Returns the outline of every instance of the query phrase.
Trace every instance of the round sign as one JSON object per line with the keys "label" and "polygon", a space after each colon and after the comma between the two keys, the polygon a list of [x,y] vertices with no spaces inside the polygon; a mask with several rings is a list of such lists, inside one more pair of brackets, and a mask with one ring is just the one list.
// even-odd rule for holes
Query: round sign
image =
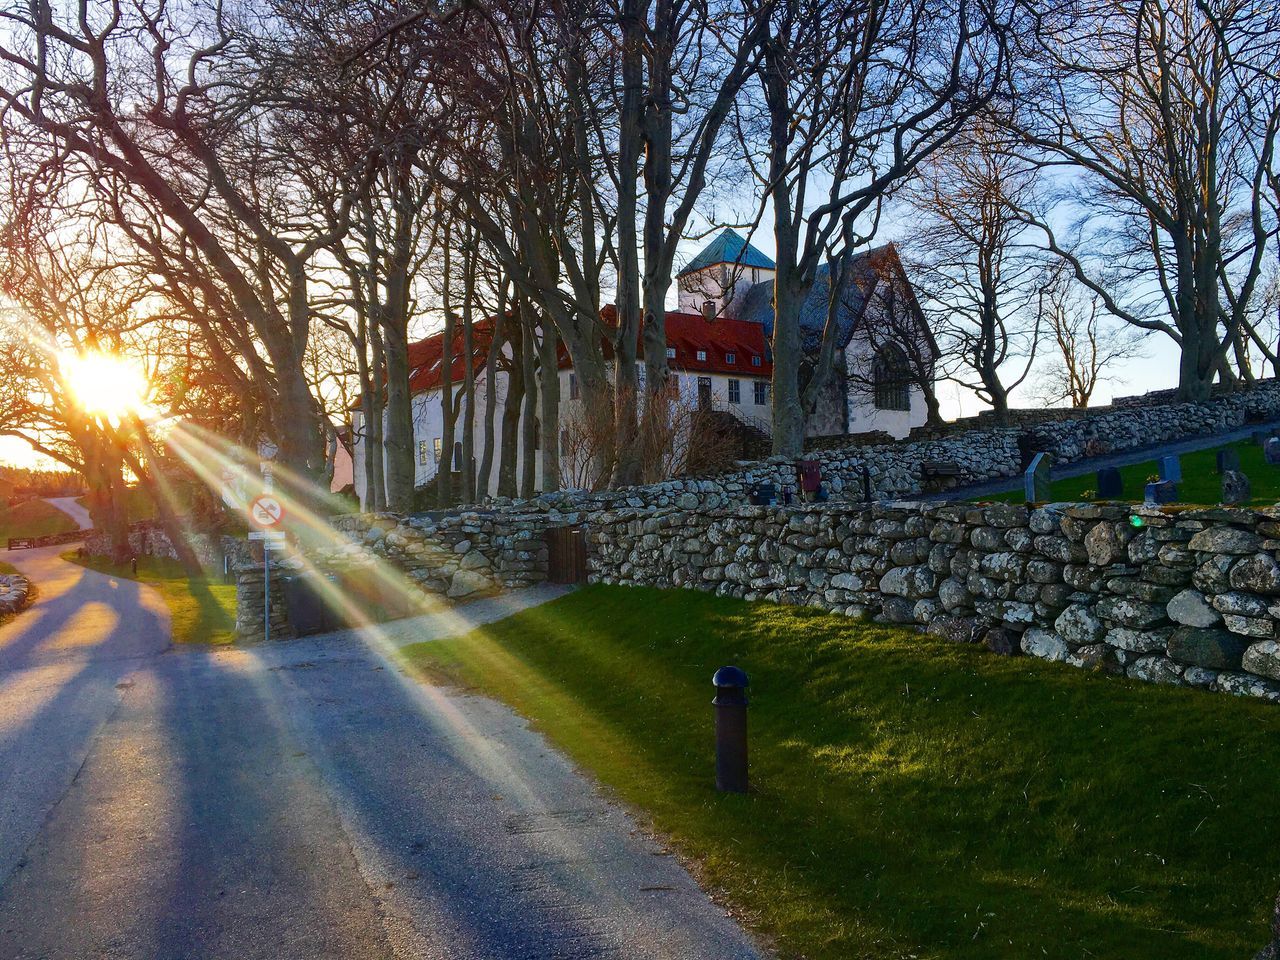
{"label": "round sign", "polygon": [[283,506],[275,496],[270,494],[263,494],[255,499],[250,505],[249,514],[253,523],[260,527],[267,528],[274,527],[280,524],[284,515]]}

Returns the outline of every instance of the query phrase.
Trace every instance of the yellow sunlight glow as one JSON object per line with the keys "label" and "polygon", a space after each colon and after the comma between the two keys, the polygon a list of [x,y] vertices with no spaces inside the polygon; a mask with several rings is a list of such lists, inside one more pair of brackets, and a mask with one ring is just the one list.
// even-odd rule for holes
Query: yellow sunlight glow
{"label": "yellow sunlight glow", "polygon": [[90,352],[79,354],[64,354],[58,359],[63,378],[76,404],[88,414],[103,417],[115,422],[144,410],[150,386],[145,372],[137,363],[127,358],[103,352]]}

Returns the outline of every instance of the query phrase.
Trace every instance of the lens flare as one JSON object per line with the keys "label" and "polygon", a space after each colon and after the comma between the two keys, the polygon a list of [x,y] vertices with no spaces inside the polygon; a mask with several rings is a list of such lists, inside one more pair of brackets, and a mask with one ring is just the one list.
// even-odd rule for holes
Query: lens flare
{"label": "lens flare", "polygon": [[59,365],[63,380],[75,403],[86,413],[116,422],[145,410],[150,386],[146,373],[139,364],[125,357],[103,352],[92,351],[84,353],[67,353],[59,356]]}

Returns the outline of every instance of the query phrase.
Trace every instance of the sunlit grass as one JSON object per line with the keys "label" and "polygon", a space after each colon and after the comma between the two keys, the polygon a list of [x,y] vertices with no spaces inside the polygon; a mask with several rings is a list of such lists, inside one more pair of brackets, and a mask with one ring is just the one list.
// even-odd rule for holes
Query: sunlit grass
{"label": "sunlit grass", "polygon": [[154,587],[160,592],[170,612],[173,641],[177,643],[230,644],[234,638],[236,600],[234,584],[225,584],[215,577],[188,577],[179,563],[170,560],[148,557],[138,558],[138,573],[134,577],[130,563],[114,564],[104,557],[78,557],[73,550],[63,555],[63,558],[93,570],[123,579],[134,579]]}
{"label": "sunlit grass", "polygon": [[[406,655],[419,669],[506,700],[671,840],[758,930],[774,937],[784,956],[812,958],[1234,958],[1251,955],[1266,938],[1266,910],[1280,885],[1280,773],[1273,762],[1280,710],[1255,702],[1110,678],[1030,659],[1007,659],[908,632],[799,609],[738,602],[700,593],[593,587],[458,638],[409,647]],[[752,795],[722,796],[713,791],[712,671],[733,662],[751,674]]]}
{"label": "sunlit grass", "polygon": [[77,529],[77,525],[67,514],[39,498],[17,503],[12,507],[0,506],[0,548],[6,546],[8,538],[35,537],[72,531]]}
{"label": "sunlit grass", "polygon": [[[1210,505],[1221,502],[1221,477],[1216,471],[1216,453],[1218,448],[1181,455],[1180,459],[1183,479],[1178,485],[1179,499],[1182,503]],[[1261,446],[1250,442],[1231,444],[1239,453],[1241,470],[1250,480],[1253,497],[1247,505],[1257,506],[1273,504],[1280,500],[1280,466],[1266,463]],[[1151,477],[1158,476],[1158,463],[1153,460],[1119,468],[1123,486],[1122,500],[1140,502],[1144,499],[1145,485]],[[1079,501],[1086,492],[1097,492],[1096,472],[1081,476],[1053,481],[1051,500],[1058,502]],[[1008,493],[986,495],[973,499],[985,501],[1023,502],[1025,494],[1019,489]]]}

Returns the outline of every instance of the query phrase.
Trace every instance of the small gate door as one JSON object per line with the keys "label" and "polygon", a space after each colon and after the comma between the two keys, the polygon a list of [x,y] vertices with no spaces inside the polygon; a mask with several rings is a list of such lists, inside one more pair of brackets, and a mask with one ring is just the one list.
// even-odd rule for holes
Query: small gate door
{"label": "small gate door", "polygon": [[579,526],[548,528],[546,535],[548,550],[548,582],[559,584],[587,583],[586,548],[583,528]]}

